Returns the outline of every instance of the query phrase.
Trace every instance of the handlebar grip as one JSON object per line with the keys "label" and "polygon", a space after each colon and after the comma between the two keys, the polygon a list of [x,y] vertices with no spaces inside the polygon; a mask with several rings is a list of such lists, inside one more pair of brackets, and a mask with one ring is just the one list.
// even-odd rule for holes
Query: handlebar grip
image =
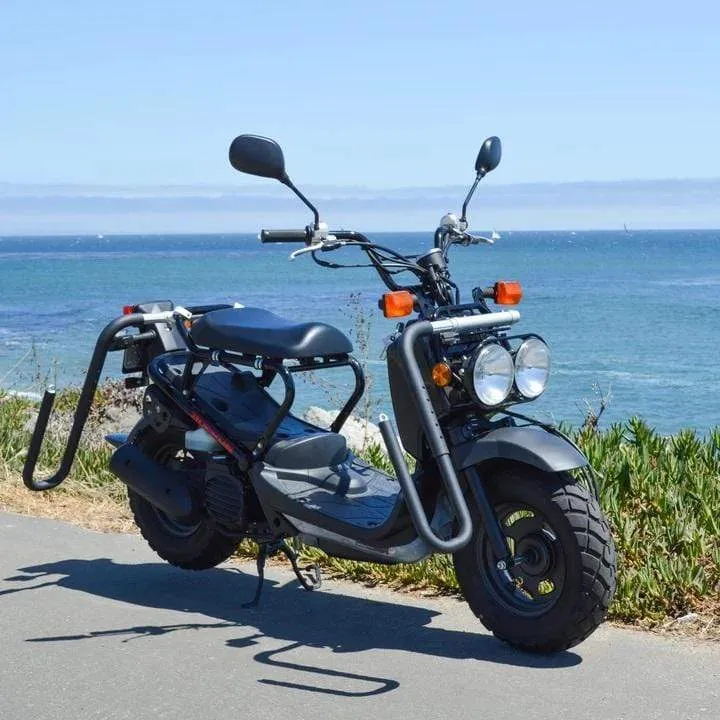
{"label": "handlebar grip", "polygon": [[302,242],[306,242],[308,238],[308,234],[306,229],[287,229],[271,230],[263,229],[260,233],[259,238],[262,243]]}

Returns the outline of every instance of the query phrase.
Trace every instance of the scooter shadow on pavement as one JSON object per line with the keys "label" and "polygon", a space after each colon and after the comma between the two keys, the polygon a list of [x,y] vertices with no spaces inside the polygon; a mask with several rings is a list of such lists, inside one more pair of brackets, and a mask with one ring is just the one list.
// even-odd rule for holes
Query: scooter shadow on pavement
{"label": "scooter shadow on pavement", "polygon": [[367,692],[337,692],[306,685],[265,680],[261,682],[341,695],[373,695],[395,689],[398,681],[355,675],[277,660],[276,655],[302,647],[327,648],[336,653],[351,653],[377,649],[399,650],[451,659],[468,659],[541,669],[569,667],[583,662],[578,654],[567,651],[551,655],[535,655],[515,650],[491,636],[430,626],[432,619],[442,613],[423,607],[354,597],[336,592],[303,593],[293,581],[281,587],[268,577],[259,608],[247,609],[241,607],[243,601],[253,596],[257,578],[227,565],[200,573],[188,573],[163,563],[121,564],[105,558],[91,559],[72,559],[21,568],[21,575],[3,579],[20,585],[0,592],[0,596],[51,586],[56,586],[145,607],[205,615],[221,622],[141,626],[94,631],[81,635],[29,638],[28,642],[78,641],[97,637],[120,636],[125,641],[185,630],[238,627],[256,631],[249,636],[225,641],[228,646],[238,648],[252,647],[262,638],[273,638],[290,643],[282,648],[258,653],[254,659],[266,665],[376,683],[379,687]]}

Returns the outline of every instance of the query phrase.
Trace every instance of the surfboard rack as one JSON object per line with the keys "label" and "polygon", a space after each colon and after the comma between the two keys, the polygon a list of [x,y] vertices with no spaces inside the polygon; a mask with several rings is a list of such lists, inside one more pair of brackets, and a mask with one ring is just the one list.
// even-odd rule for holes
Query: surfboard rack
{"label": "surfboard rack", "polygon": [[57,487],[66,479],[72,467],[83,430],[93,402],[101,374],[108,352],[125,349],[139,336],[135,335],[117,336],[119,332],[127,328],[147,325],[148,315],[140,313],[132,313],[117,318],[108,324],[99,335],[79,398],[63,456],[58,470],[48,478],[38,480],[34,477],[36,465],[38,460],[56,396],[55,388],[51,386],[44,393],[23,470],[23,480],[26,487],[34,491],[43,491]]}

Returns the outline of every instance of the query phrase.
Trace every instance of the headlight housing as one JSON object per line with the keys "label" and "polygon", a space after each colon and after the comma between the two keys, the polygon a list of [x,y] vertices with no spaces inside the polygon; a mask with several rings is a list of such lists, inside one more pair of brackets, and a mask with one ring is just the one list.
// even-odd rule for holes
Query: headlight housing
{"label": "headlight housing", "polygon": [[536,398],[543,393],[546,388],[549,379],[551,363],[550,351],[547,345],[537,337],[530,337],[521,344],[515,356],[515,386],[522,397],[529,400]]}
{"label": "headlight housing", "polygon": [[470,380],[468,386],[475,399],[485,407],[493,407],[502,404],[508,397],[512,389],[514,374],[514,366],[512,357],[508,351],[497,343],[491,342],[480,346],[471,358],[466,376]]}

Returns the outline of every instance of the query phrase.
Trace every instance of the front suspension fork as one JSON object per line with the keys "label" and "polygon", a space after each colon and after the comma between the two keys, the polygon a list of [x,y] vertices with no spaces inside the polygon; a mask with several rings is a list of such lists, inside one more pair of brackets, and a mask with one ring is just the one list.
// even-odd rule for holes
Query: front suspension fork
{"label": "front suspension fork", "polygon": [[510,550],[500,524],[487,495],[479,471],[474,467],[469,467],[464,470],[465,477],[470,488],[497,562],[497,568],[502,572],[506,572],[512,561],[510,554]]}

